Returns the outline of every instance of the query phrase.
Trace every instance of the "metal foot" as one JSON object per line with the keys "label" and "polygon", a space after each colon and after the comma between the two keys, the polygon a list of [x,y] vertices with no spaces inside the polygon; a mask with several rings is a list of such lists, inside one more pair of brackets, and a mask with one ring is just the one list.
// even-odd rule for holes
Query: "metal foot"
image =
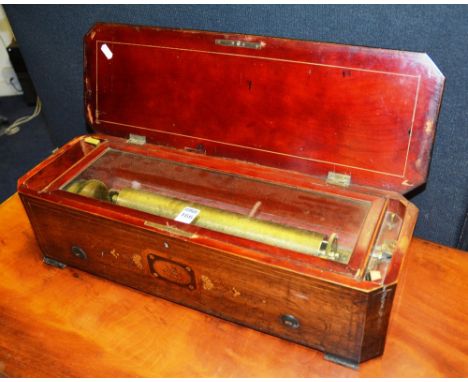
{"label": "metal foot", "polygon": [[328,353],[325,353],[323,357],[327,360],[341,365],[347,367],[357,370],[359,369],[359,363],[339,356]]}
{"label": "metal foot", "polygon": [[66,264],[60,262],[54,259],[50,258],[46,256],[43,257],[43,262],[48,265],[61,269],[65,268],[66,266]]}

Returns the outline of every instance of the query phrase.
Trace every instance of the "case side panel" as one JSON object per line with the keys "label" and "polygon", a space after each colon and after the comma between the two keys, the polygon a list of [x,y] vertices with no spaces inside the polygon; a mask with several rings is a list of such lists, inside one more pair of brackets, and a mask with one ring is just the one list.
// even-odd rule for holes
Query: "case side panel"
{"label": "case side panel", "polygon": [[178,239],[88,214],[78,212],[37,200],[30,200],[31,217],[44,252],[54,259],[69,265],[149,293],[237,323],[357,362],[360,358],[367,303],[367,294],[285,270],[241,258],[232,253],[224,253],[191,243],[189,238]]}
{"label": "case side panel", "polygon": [[34,199],[27,195],[19,193],[20,198],[29,220],[35,237],[42,255],[43,256],[50,257],[50,254],[46,251],[48,238],[42,235],[47,233],[42,224],[42,220],[34,214],[34,208],[31,206],[34,205]]}
{"label": "case side panel", "polygon": [[396,284],[391,286],[383,287],[381,291],[374,292],[369,296],[368,307],[366,315],[366,321],[364,329],[364,334],[362,344],[362,350],[360,362],[362,362],[380,355],[383,353],[385,344],[387,330],[392,306],[396,288]]}

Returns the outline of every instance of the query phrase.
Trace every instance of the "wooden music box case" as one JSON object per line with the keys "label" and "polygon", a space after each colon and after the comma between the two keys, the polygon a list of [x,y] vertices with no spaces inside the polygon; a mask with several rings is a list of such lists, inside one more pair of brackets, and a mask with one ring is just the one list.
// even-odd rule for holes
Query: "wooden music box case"
{"label": "wooden music box case", "polygon": [[444,77],[426,54],[268,37],[107,24],[98,24],[85,36],[84,77],[85,117],[94,134],[75,138],[20,179],[18,190],[47,264],[75,267],[172,301],[325,352],[328,358],[352,366],[382,354],[398,276],[417,219],[417,209],[401,195],[425,183],[444,81]]}

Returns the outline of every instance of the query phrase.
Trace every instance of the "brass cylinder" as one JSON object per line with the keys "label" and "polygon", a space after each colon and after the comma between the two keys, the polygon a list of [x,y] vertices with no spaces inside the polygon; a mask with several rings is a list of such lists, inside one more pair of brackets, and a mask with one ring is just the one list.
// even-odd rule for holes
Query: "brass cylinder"
{"label": "brass cylinder", "polygon": [[337,257],[337,240],[336,235],[327,236],[316,232],[299,229],[271,222],[260,220],[232,212],[158,194],[129,188],[124,188],[118,191],[110,191],[111,202],[117,205],[145,212],[169,219],[175,219],[184,208],[189,207],[194,208],[200,211],[191,224],[196,226],[242,238],[310,255],[324,257],[333,259]]}
{"label": "brass cylinder", "polygon": [[89,180],[78,180],[73,182],[65,187],[67,191],[89,197],[110,201],[117,205],[137,210],[173,220],[179,215],[184,208],[189,207],[199,210],[198,214],[190,224],[218,232],[298,252],[309,255],[317,256],[339,261],[340,256],[337,249],[337,238],[335,232],[329,236],[322,234],[262,220],[232,212],[155,193],[128,188],[124,188],[118,191],[114,190],[109,191],[106,185],[101,180],[91,179]]}
{"label": "brass cylinder", "polygon": [[107,200],[109,199],[107,186],[101,181],[96,179],[92,179],[88,180],[79,180],[72,183],[65,187],[66,191],[97,199],[102,200]]}

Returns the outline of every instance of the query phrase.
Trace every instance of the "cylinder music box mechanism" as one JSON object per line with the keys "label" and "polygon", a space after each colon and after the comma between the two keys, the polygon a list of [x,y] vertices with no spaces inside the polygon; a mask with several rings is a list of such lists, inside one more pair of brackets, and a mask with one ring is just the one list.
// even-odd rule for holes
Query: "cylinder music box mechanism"
{"label": "cylinder music box mechanism", "polygon": [[197,226],[209,230],[250,240],[269,245],[305,254],[339,261],[338,240],[336,233],[328,235],[257,219],[237,213],[211,207],[201,204],[162,195],[157,193],[128,188],[123,188],[119,190],[109,189],[103,182],[97,179],[78,180],[65,187],[66,191],[112,203],[116,205],[152,214],[161,217]]}
{"label": "cylinder music box mechanism", "polygon": [[99,23],[84,36],[84,111],[92,134],[72,140],[19,180],[17,187],[47,264],[75,267],[159,297],[325,352],[328,359],[347,365],[354,365],[382,354],[396,285],[417,219],[417,208],[403,196],[426,181],[445,77],[426,54],[273,37]]}

